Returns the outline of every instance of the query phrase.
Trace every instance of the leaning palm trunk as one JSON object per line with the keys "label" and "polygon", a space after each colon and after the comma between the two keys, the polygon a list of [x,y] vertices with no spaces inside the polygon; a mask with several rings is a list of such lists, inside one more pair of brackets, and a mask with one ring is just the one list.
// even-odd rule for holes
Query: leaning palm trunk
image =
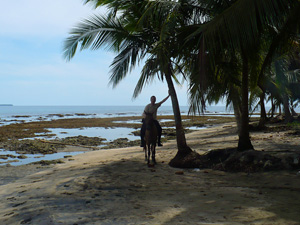
{"label": "leaning palm trunk", "polygon": [[295,111],[293,106],[291,108],[291,112],[293,117],[296,116],[294,117],[298,117],[298,115]]}
{"label": "leaning palm trunk", "polygon": [[264,102],[265,92],[263,91],[260,96],[260,106],[261,110],[260,114],[259,127],[264,127],[267,119],[266,113],[265,106]]}
{"label": "leaning palm trunk", "polygon": [[287,123],[291,122],[293,121],[293,117],[290,111],[289,104],[289,100],[287,94],[283,94],[283,102],[284,110],[285,120],[283,120]]}
{"label": "leaning palm trunk", "polygon": [[241,118],[241,125],[239,133],[238,150],[241,151],[252,149],[253,149],[253,147],[250,140],[249,129],[249,121],[248,100],[248,73],[248,59],[246,55],[242,52],[243,65],[242,78],[242,97]]}
{"label": "leaning palm trunk", "polygon": [[273,97],[271,95],[271,116],[269,117],[274,118],[275,110],[276,107],[275,106]]}
{"label": "leaning palm trunk", "polygon": [[181,167],[182,163],[181,159],[192,152],[192,151],[188,145],[187,146],[184,130],[182,124],[182,122],[180,110],[177,96],[172,79],[171,74],[172,73],[169,73],[165,75],[165,76],[168,86],[170,95],[171,97],[172,105],[174,117],[176,130],[176,136],[177,146],[178,150],[176,156],[170,161],[169,165],[175,167]]}
{"label": "leaning palm trunk", "polygon": [[237,131],[239,135],[242,129],[241,126],[242,128],[241,121],[241,111],[239,105],[235,102],[233,102],[233,105],[234,113],[237,125]]}

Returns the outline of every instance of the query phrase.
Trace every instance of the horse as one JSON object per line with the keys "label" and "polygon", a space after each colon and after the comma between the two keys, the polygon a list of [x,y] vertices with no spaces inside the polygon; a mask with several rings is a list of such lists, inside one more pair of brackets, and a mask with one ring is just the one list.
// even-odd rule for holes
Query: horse
{"label": "horse", "polygon": [[145,117],[144,121],[146,129],[144,138],[145,142],[144,148],[145,154],[145,162],[146,160],[149,166],[150,162],[150,155],[152,152],[152,163],[155,164],[156,164],[155,156],[155,152],[157,140],[157,129],[154,123],[153,114],[151,113],[147,113],[145,112],[146,117]]}

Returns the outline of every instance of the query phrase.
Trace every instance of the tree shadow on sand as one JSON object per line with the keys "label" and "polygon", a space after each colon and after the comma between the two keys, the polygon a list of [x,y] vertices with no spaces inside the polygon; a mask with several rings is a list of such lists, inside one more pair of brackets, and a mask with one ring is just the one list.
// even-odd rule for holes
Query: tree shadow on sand
{"label": "tree shadow on sand", "polygon": [[[240,223],[263,221],[286,219],[293,224],[300,220],[297,208],[299,200],[299,180],[290,174],[258,173],[248,175],[244,173],[226,173],[221,171],[185,169],[178,173],[178,169],[169,167],[166,163],[159,161],[155,167],[149,168],[142,158],[130,158],[124,155],[124,159],[111,163],[100,162],[96,165],[85,164],[77,168],[68,168],[50,171],[33,177],[31,182],[44,184],[40,188],[46,188],[44,192],[37,192],[33,189],[29,189],[24,185],[18,187],[18,192],[12,192],[15,196],[7,195],[3,201],[9,210],[1,220],[2,224],[37,224],[41,221],[45,224],[165,224],[191,224],[216,222],[221,223]],[[288,212],[280,210],[276,206],[280,202],[282,208],[289,208]],[[281,196],[286,196],[284,201],[276,195]],[[280,183],[273,180],[281,178]],[[264,215],[256,216],[263,211]],[[271,191],[277,193],[270,196]]]}
{"label": "tree shadow on sand", "polygon": [[251,150],[241,152],[236,149],[238,148],[228,148],[226,149],[220,149],[212,150],[202,155],[200,155],[194,152],[186,156],[180,160],[180,165],[177,167],[184,168],[207,168],[226,171],[231,172],[256,172],[278,170],[295,170],[300,169],[300,150],[280,152],[276,151],[272,152],[259,151]]}
{"label": "tree shadow on sand", "polygon": [[[274,174],[264,174],[264,179],[260,174],[248,175],[244,173],[226,173],[219,171],[199,171],[192,169],[183,170],[183,175],[176,175],[177,170],[161,163],[150,169],[142,160],[125,160],[105,165],[93,171],[79,186],[82,194],[88,198],[93,217],[85,217],[85,223],[97,222],[101,221],[101,224],[144,224],[195,224],[201,222],[207,223],[212,222],[223,222],[230,221],[239,223],[257,220],[266,221],[271,218],[278,218],[282,217],[291,221],[299,219],[296,208],[299,198],[297,184],[289,180],[293,177],[287,176],[281,180],[284,184],[279,182],[273,187]],[[267,201],[274,197],[266,194],[271,191],[284,194],[290,193],[290,200],[285,203],[293,208],[288,212],[283,213]],[[264,206],[265,214],[258,217],[257,213],[261,212]]]}
{"label": "tree shadow on sand", "polygon": [[[203,154],[199,154],[195,151],[185,155],[176,157],[170,162],[170,166],[175,165],[180,168],[206,168],[231,172],[248,172],[246,173],[254,172],[286,170],[300,170],[300,149],[298,143],[294,145],[287,142],[285,143],[276,143],[276,139],[272,141],[272,133],[279,133],[282,131],[287,131],[284,135],[288,137],[299,136],[299,130],[296,131],[285,125],[278,127],[270,127],[262,129],[256,129],[252,128],[252,133],[256,132],[256,136],[265,131],[270,134],[266,141],[269,150],[264,151],[252,150],[240,151],[236,148],[226,148],[209,150],[209,151]],[[237,141],[232,137],[236,135],[236,127],[230,125],[228,126],[223,126],[222,129],[217,132],[209,132],[203,133],[196,138],[204,140],[203,144],[207,145],[217,143],[214,139],[223,137],[227,144],[232,142],[232,145],[236,145]],[[190,146],[197,148],[199,143]],[[211,141],[209,143],[205,140]],[[262,141],[260,145],[264,144]],[[231,138],[227,137],[231,136]]]}

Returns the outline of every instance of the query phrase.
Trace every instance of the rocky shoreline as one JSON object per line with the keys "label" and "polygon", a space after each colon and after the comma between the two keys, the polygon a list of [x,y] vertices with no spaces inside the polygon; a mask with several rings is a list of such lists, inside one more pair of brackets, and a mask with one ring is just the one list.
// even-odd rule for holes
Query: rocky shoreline
{"label": "rocky shoreline", "polygon": [[[21,159],[27,158],[26,154],[41,154],[45,155],[69,151],[75,146],[80,147],[82,151],[86,151],[104,149],[124,148],[126,147],[139,146],[140,142],[138,137],[140,132],[139,128],[141,124],[134,122],[142,119],[139,117],[118,117],[114,118],[87,118],[65,119],[57,119],[49,121],[29,122],[16,123],[0,127],[0,148],[9,151],[17,152],[18,156],[11,154],[0,154],[0,159],[7,160],[6,162],[17,162]],[[137,140],[129,140],[128,138],[118,137],[111,141],[109,141],[101,137],[91,137],[79,135],[62,138],[57,137],[48,130],[51,128],[72,128],[79,129],[86,128],[89,127],[101,127],[107,129],[107,133],[112,128],[121,127],[134,128],[132,135],[137,137]],[[186,128],[186,134],[195,131],[188,128],[192,127],[199,127],[212,126],[221,123],[233,121],[235,119],[228,117],[196,116],[193,117],[183,116],[183,123]],[[161,116],[160,118],[163,129],[163,136],[162,141],[164,142],[175,138],[175,129],[170,127],[174,126],[174,122],[172,120],[172,116]],[[6,164],[3,160],[0,164]]]}
{"label": "rocky shoreline", "polygon": [[[2,136],[2,142],[0,142],[0,149],[6,150],[6,154],[0,154],[0,164],[9,166],[9,163],[15,163],[32,156],[33,158],[36,154],[49,155],[64,152],[78,152],[78,153],[90,151],[134,147],[139,147],[140,143],[139,136],[140,131],[139,126],[135,121],[140,121],[139,117],[119,117],[115,118],[74,119],[64,120],[58,120],[35,122],[16,124],[0,127],[0,131],[6,129],[12,129],[20,131],[12,138],[8,138],[13,134],[7,131],[7,136]],[[298,170],[300,158],[297,151],[279,153],[259,151],[254,152],[250,151],[248,155],[239,156],[236,152],[235,147],[227,150],[221,149],[221,151],[215,150],[203,156],[196,160],[196,165],[193,161],[191,167],[200,167],[232,171],[256,171],[293,168]],[[135,136],[137,140],[130,140],[125,137],[117,137],[113,140],[109,141],[101,137],[91,137],[79,135],[62,138],[57,137],[55,138],[47,139],[31,132],[30,137],[28,132],[21,138],[16,138],[24,131],[39,129],[46,129],[58,127],[59,123],[61,127],[71,127],[80,129],[97,125],[106,128],[108,133],[112,127],[122,127],[135,128],[131,135]],[[226,117],[198,116],[193,118],[184,117],[183,122],[186,134],[193,132],[195,127],[209,127],[234,121],[234,118]],[[298,137],[300,132],[297,124],[288,125],[279,123],[276,120],[276,124],[271,124],[262,131],[265,133],[277,133],[281,132],[281,138],[284,136],[293,138],[292,136]],[[160,118],[163,129],[163,136],[162,141],[165,142],[176,138],[176,133],[173,122],[170,116],[165,116]],[[251,127],[254,132],[258,131],[255,125],[256,120],[252,118],[252,123]],[[50,163],[48,159],[41,157],[40,162],[44,165]],[[53,163],[62,163],[59,158],[52,159]],[[212,159],[215,155],[219,155],[216,162]],[[17,155],[11,154],[10,151],[16,153]],[[61,158],[67,155],[60,155]],[[233,129],[232,133],[237,133]],[[255,141],[255,136],[251,139]],[[235,158],[230,156],[235,154]],[[53,134],[46,134],[52,136]]]}

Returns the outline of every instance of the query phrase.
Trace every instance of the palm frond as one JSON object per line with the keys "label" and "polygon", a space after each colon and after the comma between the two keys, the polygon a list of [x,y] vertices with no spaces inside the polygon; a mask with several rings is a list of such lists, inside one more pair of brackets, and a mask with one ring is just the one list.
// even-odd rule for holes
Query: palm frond
{"label": "palm frond", "polygon": [[144,65],[142,70],[141,75],[138,81],[133,94],[133,98],[135,98],[140,94],[142,90],[145,85],[152,82],[153,80],[159,73],[160,72],[157,65],[158,65],[158,59],[154,57],[149,57],[151,58],[147,59]]}
{"label": "palm frond", "polygon": [[205,111],[206,105],[205,103],[206,101],[205,97],[206,95],[200,87],[200,86],[193,83],[191,83],[188,92],[190,93],[189,96],[189,114],[194,114],[194,116],[197,112],[202,113]]}
{"label": "palm frond", "polygon": [[299,14],[300,8],[300,3],[298,0],[298,4],[295,4],[295,6],[291,8],[291,12],[290,13],[287,17],[285,22],[276,33],[275,32],[272,39],[272,43],[271,43],[266,56],[263,63],[259,76],[259,79],[262,79],[264,73],[266,69],[271,63],[275,56],[280,52],[284,52],[284,50],[283,50],[288,43],[290,47],[291,46],[295,45],[290,43],[295,37],[295,35],[299,34],[300,28],[300,18],[298,14]]}
{"label": "palm frond", "polygon": [[80,23],[74,28],[71,30],[70,35],[64,42],[63,51],[64,59],[71,60],[74,56],[79,45],[81,46],[80,50],[91,48],[93,50],[99,49],[101,47],[106,47],[109,49],[118,50],[119,46],[122,42],[124,38],[128,36],[128,31],[125,30],[121,24],[117,19],[109,18],[95,15],[89,19],[87,19]]}
{"label": "palm frond", "polygon": [[111,65],[110,64],[111,70],[110,83],[115,87],[128,73],[130,71],[134,68],[137,62],[138,62],[145,56],[142,42],[140,43],[138,38],[136,38],[132,36],[129,36],[131,37],[125,40],[120,47],[121,51],[114,59]]}
{"label": "palm frond", "polygon": [[[215,50],[217,46],[223,46],[225,45],[235,49],[239,49],[242,47],[246,49],[252,46],[257,40],[257,38],[262,26],[266,24],[276,26],[282,22],[285,14],[289,9],[294,0],[238,0],[236,1],[231,1],[230,7],[228,7],[220,13],[215,15],[212,20],[206,23],[198,25],[198,28],[189,38],[196,36],[203,36],[210,50]],[[207,0],[208,7],[213,4],[215,4],[215,0]]]}

